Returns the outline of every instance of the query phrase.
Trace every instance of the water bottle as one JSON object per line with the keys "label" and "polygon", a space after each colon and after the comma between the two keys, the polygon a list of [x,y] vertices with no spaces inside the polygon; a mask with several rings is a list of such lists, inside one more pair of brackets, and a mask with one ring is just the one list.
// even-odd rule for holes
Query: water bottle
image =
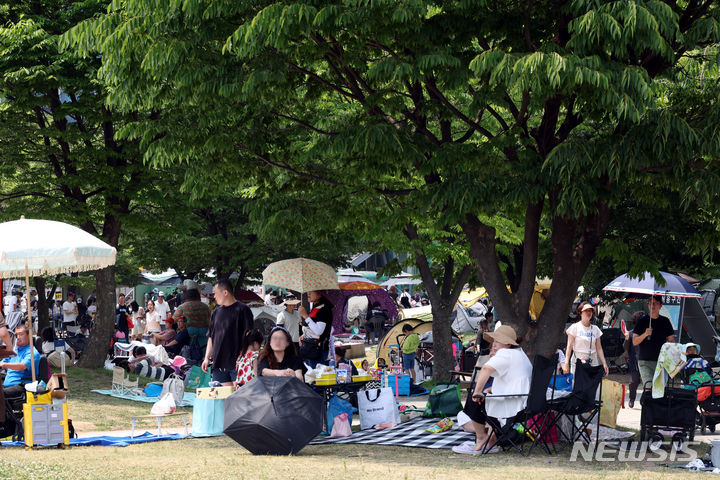
{"label": "water bottle", "polygon": [[520,435],[526,435],[534,442],[534,438],[530,431],[523,426],[522,424],[518,423],[517,423],[513,425],[513,429],[517,431]]}

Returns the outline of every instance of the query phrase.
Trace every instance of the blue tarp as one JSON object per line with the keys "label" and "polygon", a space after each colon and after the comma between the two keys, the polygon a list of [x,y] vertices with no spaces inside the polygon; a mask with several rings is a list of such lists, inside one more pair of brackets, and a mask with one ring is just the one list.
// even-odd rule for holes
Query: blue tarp
{"label": "blue tarp", "polygon": [[[91,390],[91,392],[123,399],[137,401],[147,403],[154,403],[158,401],[160,397],[150,397],[143,395],[134,395],[130,394],[122,395],[112,391],[113,390]],[[180,404],[175,406],[182,407],[192,407],[194,404],[196,393],[186,392],[184,394],[183,400]]]}
{"label": "blue tarp", "polygon": [[[101,436],[70,439],[70,446],[108,446],[123,447],[134,444],[144,443],[167,440],[177,440],[187,438],[191,438],[183,434],[178,434],[154,435],[146,432],[132,437],[127,436],[123,437],[107,436]],[[25,442],[0,442],[1,447],[25,447]]]}

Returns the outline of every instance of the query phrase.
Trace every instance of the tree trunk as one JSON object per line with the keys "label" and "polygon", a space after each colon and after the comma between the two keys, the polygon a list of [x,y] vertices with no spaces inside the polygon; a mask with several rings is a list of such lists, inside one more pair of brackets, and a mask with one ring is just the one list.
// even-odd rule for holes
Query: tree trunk
{"label": "tree trunk", "polygon": [[433,276],[427,256],[420,245],[417,227],[409,223],[404,230],[404,234],[412,243],[414,257],[430,299],[433,318],[433,379],[440,381],[449,379],[450,371],[454,369],[454,362],[452,352],[452,330],[450,317],[464,285],[468,280],[472,272],[471,266],[465,265],[456,275],[454,258],[450,257],[443,262],[443,276],[437,282]]}
{"label": "tree trunk", "polygon": [[433,323],[432,327],[433,335],[433,379],[439,381],[445,381],[449,379],[450,373],[454,368],[454,358],[452,354],[452,337],[451,320],[452,306],[445,305],[440,300],[440,304],[436,307],[434,302],[432,306]]}
{"label": "tree trunk", "polygon": [[103,366],[106,358],[115,323],[115,266],[109,266],[96,272],[96,294],[98,311],[97,312],[96,322],[86,347],[82,355],[79,365],[84,368],[97,368]]}
{"label": "tree trunk", "polygon": [[[569,310],[583,276],[595,254],[609,222],[609,209],[605,203],[597,203],[597,212],[583,218],[553,217],[552,222],[553,272],[552,285],[544,306],[536,322],[529,322],[529,306],[534,286],[537,261],[537,241],[540,213],[537,205],[528,205],[525,223],[525,237],[522,246],[524,252],[516,258],[523,259],[522,274],[516,290],[509,292],[507,288],[507,280],[500,270],[496,248],[495,229],[481,223],[477,217],[469,216],[462,226],[471,247],[471,256],[476,262],[479,279],[488,291],[496,313],[495,318],[504,324],[512,326],[523,340],[523,348],[528,355],[539,354],[547,356],[555,352],[568,316]],[[516,264],[515,271],[520,270]]]}
{"label": "tree trunk", "polygon": [[[34,283],[38,296],[38,334],[42,332],[46,328],[50,326],[49,307],[45,291],[46,287],[46,282],[45,278],[39,277],[34,277]],[[54,295],[54,288],[53,293]]]}

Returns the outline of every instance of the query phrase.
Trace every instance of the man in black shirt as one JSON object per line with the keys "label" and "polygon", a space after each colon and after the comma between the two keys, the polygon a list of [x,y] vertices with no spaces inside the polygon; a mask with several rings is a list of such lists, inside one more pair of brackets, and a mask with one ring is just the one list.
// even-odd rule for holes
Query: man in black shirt
{"label": "man in black shirt", "polygon": [[638,367],[643,385],[652,381],[661,347],[666,342],[675,342],[675,332],[671,322],[668,318],[659,314],[662,304],[662,297],[658,295],[652,295],[648,301],[648,307],[650,315],[645,315],[639,319],[633,330],[633,335],[632,339],[633,343],[637,348],[638,358]]}
{"label": "man in black shirt", "polygon": [[212,358],[212,380],[220,382],[226,386],[232,386],[236,376],[236,361],[241,349],[242,340],[245,332],[253,328],[253,316],[250,308],[235,299],[232,285],[229,280],[222,279],[214,287],[214,294],[217,305],[211,315],[205,357],[201,366],[203,371],[207,372]]}

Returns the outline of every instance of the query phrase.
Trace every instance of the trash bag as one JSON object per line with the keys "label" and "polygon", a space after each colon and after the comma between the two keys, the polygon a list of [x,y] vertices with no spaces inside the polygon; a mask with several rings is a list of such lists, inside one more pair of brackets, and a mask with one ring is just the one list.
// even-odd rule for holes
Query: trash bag
{"label": "trash bag", "polygon": [[332,432],[335,417],[343,413],[347,413],[350,425],[352,422],[352,416],[354,408],[349,401],[339,398],[335,393],[328,403],[327,410],[327,426],[328,432]]}

